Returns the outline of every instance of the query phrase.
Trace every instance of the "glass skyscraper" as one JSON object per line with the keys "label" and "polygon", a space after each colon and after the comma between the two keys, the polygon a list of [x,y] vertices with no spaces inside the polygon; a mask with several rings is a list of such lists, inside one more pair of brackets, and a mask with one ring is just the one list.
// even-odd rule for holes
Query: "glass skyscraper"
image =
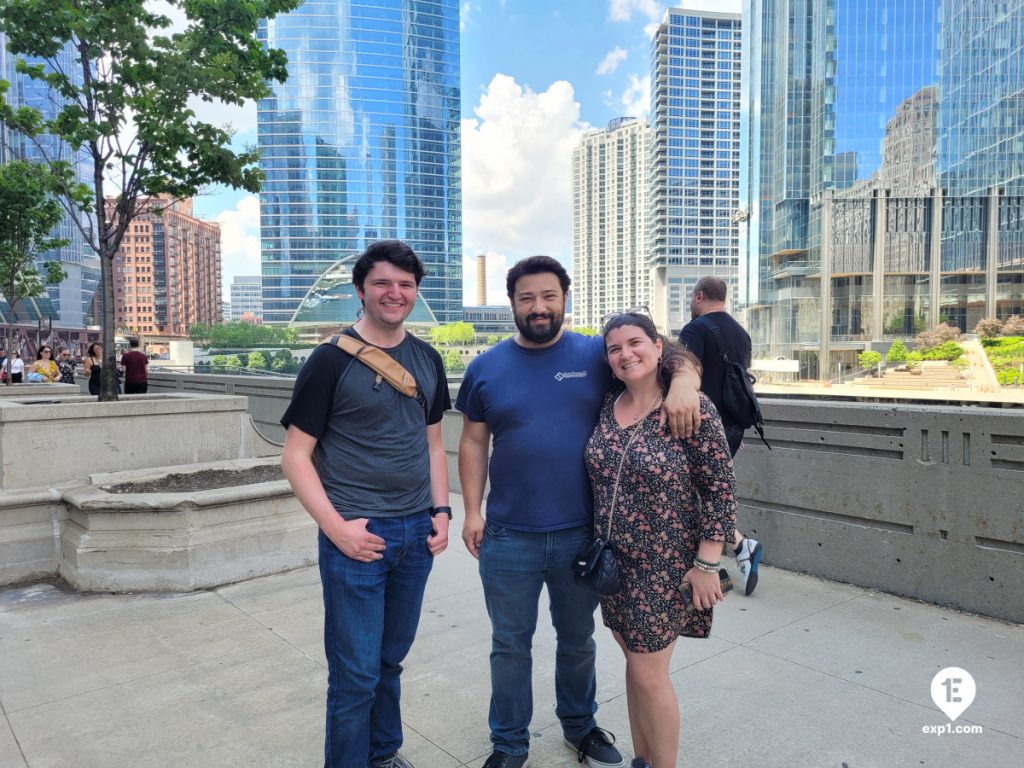
{"label": "glass skyscraper", "polygon": [[735,290],[739,268],[738,226],[732,218],[739,207],[740,191],[741,25],[739,14],[669,9],[652,42],[651,109],[652,140],[648,221],[650,284],[655,322],[671,333],[677,333],[690,318],[689,301],[693,286],[701,276],[720,276]]}
{"label": "glass skyscraper", "polygon": [[942,321],[970,331],[982,317],[1020,312],[1022,158],[1024,153],[1024,0],[746,0],[749,96],[748,253],[751,274],[757,274],[757,301],[748,318],[760,353],[785,353],[802,360],[804,375],[827,378],[836,362],[851,362],[859,351],[909,336]]}
{"label": "glass skyscraper", "polygon": [[[25,301],[17,307],[20,320],[35,322],[41,317],[52,319],[53,325],[68,328],[80,328],[97,321],[92,316],[92,306],[100,275],[99,259],[87,244],[79,228],[69,213],[65,214],[52,236],[68,240],[70,244],[42,256],[40,261],[58,260],[67,276],[59,285],[47,286],[47,296]],[[55,118],[62,107],[46,84],[19,74],[15,70],[15,56],[8,51],[5,36],[0,32],[0,78],[11,83],[5,97],[14,108],[25,106],[39,110],[47,120]],[[69,161],[78,171],[78,179],[88,184],[91,177],[84,153],[76,153],[52,136],[44,135],[37,138],[38,144],[14,133],[4,133],[0,142],[0,163],[15,158],[37,161],[44,159]],[[61,71],[73,74],[81,71],[69,45],[55,56]]]}
{"label": "glass skyscraper", "polygon": [[258,104],[259,165],[266,177],[260,195],[263,308],[266,323],[290,323],[300,303],[327,268],[375,240],[397,238],[411,245],[429,270],[419,290],[440,323],[462,319],[462,235],[461,218],[459,13],[457,0],[307,0],[299,9],[266,22],[260,31],[264,43],[287,52],[289,77],[284,84],[272,84],[272,93]]}

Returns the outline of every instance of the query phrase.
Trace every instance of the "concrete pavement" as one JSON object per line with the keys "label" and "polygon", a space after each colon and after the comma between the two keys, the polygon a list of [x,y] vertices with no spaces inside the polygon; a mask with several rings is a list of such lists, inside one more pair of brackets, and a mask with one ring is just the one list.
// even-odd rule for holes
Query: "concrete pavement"
{"label": "concrete pavement", "polygon": [[[325,673],[321,635],[322,609],[317,569],[307,568],[197,593],[161,595],[74,594],[47,583],[0,590],[0,768],[203,768],[321,766]],[[731,595],[717,611],[712,639],[679,641],[671,672],[682,704],[681,766],[728,768],[901,768],[905,766],[1020,766],[1024,737],[1024,626],[1013,625],[767,567],[754,597]],[[403,674],[406,754],[419,768],[479,767],[491,750],[487,733],[489,628],[475,563],[456,538],[438,561],[429,584],[419,635]],[[535,644],[532,767],[571,768],[577,759],[563,744],[554,709],[553,634],[543,612]],[[600,724],[616,734],[622,750],[631,756],[621,655],[606,629],[598,630]],[[924,734],[923,728],[950,723],[932,702],[929,685],[940,668],[962,666],[977,680],[977,698],[954,725],[981,727],[982,733]]]}

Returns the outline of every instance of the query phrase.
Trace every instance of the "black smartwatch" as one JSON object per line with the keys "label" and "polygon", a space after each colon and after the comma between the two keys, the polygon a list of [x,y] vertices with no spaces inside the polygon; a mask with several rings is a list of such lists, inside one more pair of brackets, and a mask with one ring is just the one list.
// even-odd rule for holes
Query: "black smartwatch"
{"label": "black smartwatch", "polygon": [[442,514],[447,516],[450,521],[452,518],[452,511],[450,506],[438,506],[431,509],[430,515],[432,518]]}

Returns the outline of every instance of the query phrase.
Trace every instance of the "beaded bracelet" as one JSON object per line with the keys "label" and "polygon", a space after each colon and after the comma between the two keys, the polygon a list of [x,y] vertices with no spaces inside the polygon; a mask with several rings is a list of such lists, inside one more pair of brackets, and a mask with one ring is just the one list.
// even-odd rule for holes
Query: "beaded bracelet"
{"label": "beaded bracelet", "polygon": [[693,567],[697,570],[701,572],[710,574],[714,574],[718,573],[718,569],[714,568],[709,568],[699,563],[695,562]]}
{"label": "beaded bracelet", "polygon": [[698,557],[694,557],[694,567],[703,572],[710,573],[717,573],[721,565],[720,561],[715,563],[708,562]]}

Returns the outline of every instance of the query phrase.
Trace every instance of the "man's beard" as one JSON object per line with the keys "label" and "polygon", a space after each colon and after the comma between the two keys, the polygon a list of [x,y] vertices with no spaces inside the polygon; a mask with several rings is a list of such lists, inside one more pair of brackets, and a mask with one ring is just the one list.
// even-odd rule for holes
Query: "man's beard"
{"label": "man's beard", "polygon": [[[549,342],[557,336],[562,326],[564,315],[552,313],[532,313],[523,318],[516,314],[514,319],[517,328],[523,337],[531,343],[542,344]],[[545,318],[549,320],[548,328],[542,331],[534,330],[529,323],[532,318]]]}

